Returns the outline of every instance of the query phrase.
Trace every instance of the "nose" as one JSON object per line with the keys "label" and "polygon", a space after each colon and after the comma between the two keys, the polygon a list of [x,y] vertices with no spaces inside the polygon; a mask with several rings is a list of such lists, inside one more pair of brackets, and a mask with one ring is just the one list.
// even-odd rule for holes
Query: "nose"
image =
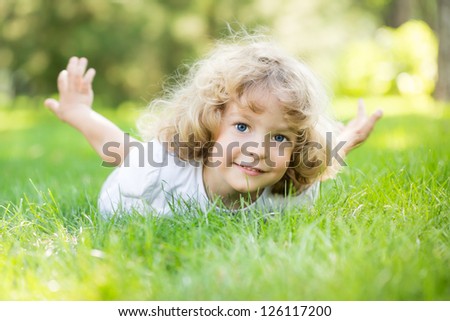
{"label": "nose", "polygon": [[251,140],[246,142],[242,145],[242,154],[249,157],[255,164],[260,160],[265,159],[268,155],[269,150],[270,146],[265,146],[268,145],[269,141],[265,142],[265,137],[253,137],[255,138]]}

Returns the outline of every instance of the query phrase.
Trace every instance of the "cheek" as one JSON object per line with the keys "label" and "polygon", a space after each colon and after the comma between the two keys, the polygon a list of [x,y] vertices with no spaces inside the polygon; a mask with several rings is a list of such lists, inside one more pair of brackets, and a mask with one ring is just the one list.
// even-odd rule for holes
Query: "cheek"
{"label": "cheek", "polygon": [[218,140],[217,140],[214,146],[213,151],[211,159],[215,162],[219,164],[219,167],[229,167],[238,156],[240,151],[238,142],[232,140],[228,140],[227,137],[222,137]]}
{"label": "cheek", "polygon": [[277,147],[273,147],[270,149],[270,153],[271,157],[278,159],[290,159],[291,156],[293,152],[293,148],[288,146],[275,146]]}
{"label": "cheek", "polygon": [[288,169],[289,165],[293,151],[293,148],[285,148],[281,149],[278,149],[274,150],[272,155],[274,155],[274,163],[275,161],[277,167],[279,168],[283,168]]}
{"label": "cheek", "polygon": [[237,159],[240,153],[240,150],[239,143],[235,141],[231,141],[225,146],[224,147],[225,158],[228,165],[232,165],[231,164],[235,159]]}
{"label": "cheek", "polygon": [[223,159],[227,159],[229,161],[233,159],[240,154],[240,142],[232,135],[227,135],[227,133],[225,133],[216,141],[217,149],[221,151],[222,151],[221,155]]}

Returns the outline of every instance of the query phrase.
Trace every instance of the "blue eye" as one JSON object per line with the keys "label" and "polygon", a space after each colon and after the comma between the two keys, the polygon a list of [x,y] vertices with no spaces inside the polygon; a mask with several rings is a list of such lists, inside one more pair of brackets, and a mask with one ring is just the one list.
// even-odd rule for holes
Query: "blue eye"
{"label": "blue eye", "polygon": [[243,123],[239,123],[235,125],[236,129],[241,132],[245,132],[248,128],[249,127],[245,124]]}
{"label": "blue eye", "polygon": [[273,138],[276,142],[282,142],[287,139],[286,138],[286,137],[282,135],[274,135]]}

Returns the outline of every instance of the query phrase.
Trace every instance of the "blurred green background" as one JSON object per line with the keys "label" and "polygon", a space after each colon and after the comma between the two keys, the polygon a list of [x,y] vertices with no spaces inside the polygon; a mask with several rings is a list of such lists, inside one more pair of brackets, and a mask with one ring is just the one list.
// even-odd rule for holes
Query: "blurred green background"
{"label": "blurred green background", "polygon": [[[70,299],[75,300],[218,300],[450,300],[449,180],[450,174],[450,76],[450,0],[196,0],[0,0],[0,300]],[[56,77],[71,55],[85,56],[96,70],[94,108],[131,134],[140,109],[161,91],[163,84],[207,52],[217,39],[229,36],[231,30],[256,30],[262,26],[289,51],[307,62],[323,81],[332,97],[332,104],[338,120],[345,121],[355,116],[358,97],[363,97],[370,112],[379,107],[383,108],[384,116],[367,142],[348,156],[348,167],[335,179],[322,184],[321,196],[316,207],[269,219],[265,216],[224,216],[219,212],[197,217],[180,215],[174,220],[154,220],[150,217],[127,216],[122,220],[101,220],[96,207],[97,196],[102,184],[113,168],[101,167],[101,161],[79,133],[57,119],[43,107],[43,98],[56,94]]]}
{"label": "blurred green background", "polygon": [[[72,55],[86,56],[98,73],[95,81],[96,105],[117,107],[122,103],[132,101],[144,106],[160,89],[170,75],[185,70],[179,66],[191,63],[207,52],[216,39],[230,36],[229,28],[239,31],[242,27],[251,31],[262,26],[291,52],[305,60],[324,81],[330,92],[337,96],[412,95],[432,95],[445,100],[449,99],[449,68],[448,40],[449,0],[343,0],[339,1],[319,0],[310,1],[302,0],[115,0],[0,0],[0,106],[14,105],[18,96],[41,98],[56,93],[56,76]],[[438,60],[438,39],[441,39],[441,52]]]}

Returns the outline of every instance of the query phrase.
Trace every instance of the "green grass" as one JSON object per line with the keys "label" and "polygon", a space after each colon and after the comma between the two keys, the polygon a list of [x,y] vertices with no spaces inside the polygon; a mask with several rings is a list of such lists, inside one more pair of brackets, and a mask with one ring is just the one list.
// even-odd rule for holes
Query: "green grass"
{"label": "green grass", "polygon": [[[30,108],[0,109],[0,299],[9,300],[61,299],[66,300],[450,300],[450,208],[449,204],[450,106],[439,106],[428,99],[403,99],[393,97],[366,101],[369,107],[383,106],[386,115],[369,141],[349,155],[348,166],[335,181],[328,181],[322,185],[320,199],[312,210],[299,209],[282,215],[268,216],[263,213],[230,216],[220,212],[180,214],[172,218],[161,219],[132,215],[120,219],[102,220],[96,211],[96,197],[103,181],[111,170],[100,166],[100,161],[84,140],[72,129],[60,123],[44,110]],[[354,111],[355,101],[340,99],[336,102],[337,114],[344,118]],[[108,113],[127,130],[132,127],[131,117],[123,118],[124,111]]]}

